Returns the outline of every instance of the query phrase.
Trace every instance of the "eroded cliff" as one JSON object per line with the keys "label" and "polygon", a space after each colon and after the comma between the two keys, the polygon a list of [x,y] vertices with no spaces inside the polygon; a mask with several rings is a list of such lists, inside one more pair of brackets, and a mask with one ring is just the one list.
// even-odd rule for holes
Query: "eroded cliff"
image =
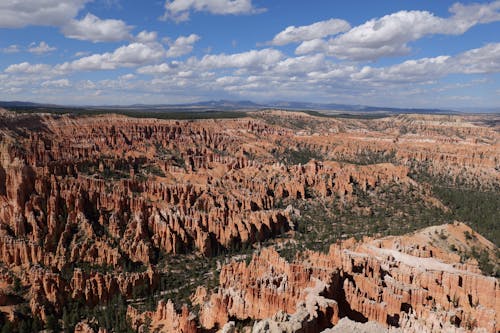
{"label": "eroded cliff", "polygon": [[[67,115],[1,113],[0,124],[0,276],[2,312],[16,325],[28,318],[57,326],[86,331],[111,324],[93,312],[117,306],[124,326],[128,317],[133,328],[149,322],[158,330],[194,332],[206,329],[230,327],[232,322],[255,320],[254,330],[261,331],[271,326],[294,332],[299,325],[307,333],[330,327],[341,318],[377,321],[384,325],[416,327],[416,320],[426,318],[467,329],[479,327],[494,331],[497,308],[483,293],[494,293],[497,300],[498,283],[481,275],[481,270],[463,257],[473,252],[497,261],[494,248],[479,246],[472,230],[449,237],[448,247],[411,248],[403,238],[331,245],[328,255],[306,249],[327,248],[330,243],[353,236],[396,233],[450,220],[449,209],[433,196],[431,187],[415,175],[445,178],[447,183],[498,191],[500,164],[498,130],[473,117],[417,116],[409,115],[370,120],[320,118],[305,114],[265,111],[234,120],[181,121],[131,118],[113,115],[79,117]],[[272,247],[262,249],[249,263],[231,262],[229,258],[262,248],[262,243]],[[182,308],[191,293],[191,304]],[[461,292],[449,291],[459,284]],[[421,266],[438,267],[431,272]],[[194,316],[194,304],[200,311]],[[206,259],[207,265],[195,264]]]}

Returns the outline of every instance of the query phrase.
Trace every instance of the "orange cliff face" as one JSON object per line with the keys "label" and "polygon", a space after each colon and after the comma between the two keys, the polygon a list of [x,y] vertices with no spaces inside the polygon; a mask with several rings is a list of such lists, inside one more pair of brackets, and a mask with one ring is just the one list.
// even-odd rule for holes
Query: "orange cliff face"
{"label": "orange cliff face", "polygon": [[[37,263],[60,268],[68,261],[118,267],[126,258],[149,265],[157,249],[174,254],[195,251],[210,255],[233,244],[261,241],[289,229],[289,215],[285,210],[275,208],[282,198],[306,198],[306,187],[327,196],[334,195],[349,196],[353,191],[353,184],[359,184],[363,189],[393,182],[407,182],[407,168],[390,165],[360,166],[341,166],[335,163],[312,162],[304,166],[285,166],[279,163],[269,164],[264,153],[262,161],[248,158],[247,142],[263,141],[259,133],[266,131],[270,137],[289,135],[288,131],[272,128],[256,120],[225,121],[226,131],[220,133],[218,121],[184,122],[130,119],[116,116],[113,120],[103,117],[74,119],[69,117],[53,117],[45,116],[35,130],[20,128],[29,137],[20,136],[9,128],[23,124],[18,118],[9,119],[0,151],[1,166],[0,189],[2,231],[1,250],[6,264],[20,265]],[[111,244],[114,240],[119,241],[118,247]]]}
{"label": "orange cliff face", "polygon": [[[463,224],[451,224],[424,229],[410,236],[390,237],[373,240],[367,239],[362,242],[351,240],[331,246],[329,253],[307,252],[291,263],[286,262],[274,249],[262,249],[249,263],[235,262],[226,265],[222,268],[218,292],[211,293],[201,286],[193,296],[194,305],[199,306],[199,326],[196,331],[192,326],[194,315],[189,316],[184,308],[181,314],[167,310],[173,305],[159,303],[156,312],[142,313],[129,309],[129,313],[138,327],[145,322],[144,315],[152,320],[152,327],[159,327],[163,322],[176,323],[175,326],[163,326],[162,332],[202,332],[207,329],[233,327],[231,320],[255,320],[252,332],[319,332],[337,323],[341,317],[361,322],[372,321],[394,329],[398,328],[405,332],[436,332],[463,329],[467,331],[497,332],[500,312],[500,286],[497,279],[480,275],[476,263],[463,264],[446,254],[445,244],[438,244],[441,229],[450,234],[460,234],[473,231]],[[479,236],[483,247],[491,250],[494,245]]]}
{"label": "orange cliff face", "polygon": [[[429,173],[466,182],[476,181],[489,190],[499,183],[500,153],[497,130],[469,117],[421,116],[397,116],[369,121],[345,119],[319,118],[304,114],[267,111],[241,119],[186,121],[129,118],[115,115],[79,117],[42,114],[26,115],[2,112],[0,120],[0,285],[6,296],[20,280],[22,294],[20,299],[6,297],[4,306],[16,306],[26,301],[34,315],[44,320],[50,315],[62,316],[65,300],[78,300],[90,307],[104,304],[118,294],[127,300],[158,292],[160,278],[170,267],[161,262],[162,258],[195,253],[209,257],[237,248],[263,242],[288,232],[293,234],[296,208],[282,204],[291,199],[302,202],[328,200],[346,203],[354,210],[368,210],[355,204],[360,193],[370,195],[385,187],[416,188],[429,203],[445,211],[445,207],[409,176],[416,166]],[[186,332],[223,326],[233,320],[268,320],[267,325],[306,325],[310,332],[329,327],[345,316],[377,321],[384,324],[412,325],[412,320],[430,315],[465,328],[477,317],[489,332],[497,309],[483,299],[483,291],[469,289],[477,284],[490,292],[498,290],[498,286],[482,276],[475,265],[443,269],[441,275],[425,275],[403,258],[389,256],[398,247],[384,239],[380,245],[358,244],[348,250],[332,247],[329,255],[309,252],[309,258],[290,264],[271,249],[265,249],[247,265],[235,262],[222,267],[218,292],[201,287],[192,298],[200,309],[198,317],[166,301],[153,311],[142,312],[131,306],[127,312],[137,328],[149,317],[164,330],[173,332],[180,327]],[[451,285],[458,285],[460,275],[463,293],[450,294]],[[404,254],[422,258],[429,249]],[[82,331],[96,325],[81,321],[78,327]],[[303,159],[301,153],[314,151],[313,158]],[[457,258],[451,258],[447,265],[456,265]],[[416,282],[420,291],[411,291]],[[445,247],[439,254],[450,253]]]}

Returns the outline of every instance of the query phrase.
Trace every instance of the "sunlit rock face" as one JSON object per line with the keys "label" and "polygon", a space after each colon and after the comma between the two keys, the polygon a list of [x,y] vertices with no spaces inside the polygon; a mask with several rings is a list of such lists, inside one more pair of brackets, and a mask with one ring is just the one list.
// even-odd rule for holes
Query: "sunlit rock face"
{"label": "sunlit rock face", "polygon": [[[11,320],[18,320],[12,307],[27,302],[33,315],[45,322],[50,315],[62,316],[66,301],[75,299],[90,307],[104,304],[118,295],[127,300],[137,298],[138,289],[144,295],[158,292],[160,277],[168,268],[161,261],[170,256],[192,254],[209,257],[246,247],[260,248],[250,262],[236,261],[221,265],[217,291],[201,286],[190,296],[197,309],[162,300],[153,311],[143,311],[131,305],[126,312],[135,328],[148,322],[162,332],[201,332],[205,329],[236,330],[241,320],[254,331],[315,332],[328,329],[346,317],[355,322],[377,322],[380,327],[407,331],[451,329],[498,331],[499,281],[482,275],[474,261],[463,262],[431,228],[409,236],[333,243],[328,254],[310,251],[288,263],[273,247],[260,249],[261,242],[294,232],[297,209],[282,202],[325,200],[337,201],[364,214],[370,214],[370,207],[357,207],[359,195],[376,195],[380,189],[392,186],[407,190],[416,188],[423,201],[446,212],[446,208],[409,174],[415,170],[493,191],[500,182],[498,129],[466,116],[396,116],[373,120],[318,118],[306,114],[275,111],[252,113],[241,119],[183,121],[133,118],[114,115],[90,116],[20,115],[2,111],[0,122],[0,302]],[[441,226],[455,246],[472,248],[462,236],[469,227],[458,224]],[[496,247],[477,234],[473,246],[493,253]],[[81,321],[75,329],[88,333],[100,325],[91,321]],[[24,290],[20,299],[9,294],[15,285]]]}

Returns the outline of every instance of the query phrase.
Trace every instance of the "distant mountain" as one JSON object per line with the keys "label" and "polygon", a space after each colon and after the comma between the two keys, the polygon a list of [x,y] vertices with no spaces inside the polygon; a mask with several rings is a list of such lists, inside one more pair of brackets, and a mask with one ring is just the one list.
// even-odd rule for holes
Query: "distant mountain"
{"label": "distant mountain", "polygon": [[463,112],[470,113],[500,113],[500,107],[480,107],[476,108],[466,107],[464,108],[458,108],[458,110]]}
{"label": "distant mountain", "polygon": [[[332,111],[359,112],[371,112],[406,113],[418,113],[447,114],[458,113],[458,111],[444,109],[422,108],[405,108],[383,107],[328,103],[294,102],[296,101],[277,101],[266,103],[257,103],[246,100],[239,101],[223,100],[212,100],[192,103],[178,104],[150,104],[116,105],[88,106],[66,106],[19,101],[0,101],[0,107],[7,108],[22,108],[39,109],[56,108],[61,109],[114,110],[133,110],[138,111],[145,110],[159,112],[163,111],[167,112],[182,111],[186,112],[193,111],[227,111],[265,109],[270,108],[277,108],[291,110]],[[492,112],[500,112],[498,108],[492,108]],[[472,108],[467,112],[475,112]]]}
{"label": "distant mountain", "polygon": [[211,101],[201,102],[190,104],[182,104],[180,105],[191,106],[189,105],[196,106],[203,106],[222,107],[243,108],[259,108],[264,107],[264,105],[258,104],[251,101],[237,101],[223,100],[219,100],[217,101]]}
{"label": "distant mountain", "polygon": [[351,111],[361,111],[363,108],[363,106],[359,105],[333,104],[331,103],[328,104],[304,102],[295,102],[283,101],[274,102],[268,103],[268,107],[273,107],[290,109],[313,110],[328,110]]}
{"label": "distant mountain", "polygon": [[319,103],[293,102],[282,101],[278,102],[269,103],[269,106],[289,109],[327,111],[331,110],[338,111],[363,112],[378,112],[403,113],[443,113],[447,114],[452,113],[458,113],[455,110],[427,108],[405,108],[383,107],[359,105],[340,104],[328,103],[323,104]]}
{"label": "distant mountain", "polygon": [[21,101],[0,101],[0,107],[6,108],[13,107],[30,107],[34,108],[57,107],[59,106],[52,104],[45,104],[29,102]]}

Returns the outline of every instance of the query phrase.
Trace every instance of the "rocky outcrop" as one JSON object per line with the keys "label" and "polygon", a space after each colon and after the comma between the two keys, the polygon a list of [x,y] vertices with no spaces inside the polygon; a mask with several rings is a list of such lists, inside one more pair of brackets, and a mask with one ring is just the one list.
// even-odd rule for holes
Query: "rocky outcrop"
{"label": "rocky outcrop", "polygon": [[[491,116],[488,122],[476,116],[428,115],[401,115],[373,120],[324,120],[322,125],[310,130],[308,135],[298,136],[296,146],[320,152],[333,160],[365,164],[389,162],[405,165],[419,173],[426,173],[445,180],[452,184],[464,184],[489,190],[498,190],[500,179],[498,171],[500,164],[500,144],[498,136],[499,127],[490,124],[498,124],[498,116]],[[306,124],[309,116],[304,116],[299,120]]]}
{"label": "rocky outcrop", "polygon": [[86,320],[78,323],[75,327],[74,332],[77,333],[108,333],[108,332],[105,328],[100,328],[97,323],[90,321]]}
{"label": "rocky outcrop", "polygon": [[[145,323],[150,323],[149,330],[154,331],[158,330],[162,332],[194,333],[198,332],[198,330],[195,315],[190,314],[188,309],[185,305],[179,314],[175,309],[173,304],[170,300],[167,302],[161,301],[158,303],[156,311],[151,311],[143,313],[138,312],[135,308],[131,307],[128,308],[127,313],[128,318],[130,318],[133,328],[142,331],[146,329]],[[150,320],[146,320],[147,317]]]}
{"label": "rocky outcrop", "polygon": [[[434,332],[443,329],[483,330],[492,333],[498,331],[500,288],[497,279],[478,274],[476,266],[472,263],[464,265],[449,256],[442,256],[443,248],[431,245],[432,239],[428,235],[434,235],[435,227],[430,227],[410,237],[391,237],[378,240],[366,240],[361,243],[350,241],[337,245],[332,245],[328,254],[308,252],[303,260],[290,264],[286,262],[272,249],[265,249],[247,265],[242,262],[235,262],[224,267],[221,272],[219,291],[210,295],[200,288],[194,298],[201,307],[200,322],[206,328],[221,327],[233,317],[239,320],[268,318],[253,325],[254,332],[271,332],[273,328],[288,332],[316,332],[336,324],[339,318],[346,317],[359,322],[374,321],[389,327],[406,330]],[[472,231],[462,224],[443,226],[449,230]],[[415,243],[416,238],[420,240],[427,237],[427,242]],[[314,309],[310,313],[305,309]]]}
{"label": "rocky outcrop", "polygon": [[[371,207],[356,207],[359,196],[372,196],[392,186],[404,189],[416,188],[422,199],[441,209],[446,209],[408,175],[416,170],[439,176],[449,175],[451,182],[478,183],[479,188],[495,189],[500,184],[498,131],[472,117],[457,117],[404,115],[369,121],[364,120],[319,118],[300,113],[264,112],[233,120],[175,121],[131,118],[113,115],[81,117],[42,114],[22,115],[1,111],[0,124],[0,260],[5,276],[0,276],[0,290],[4,296],[14,287],[27,300],[34,315],[45,320],[50,313],[60,315],[65,301],[78,299],[87,306],[104,304],[118,294],[128,298],[155,292],[159,284],[159,276],[172,268],[161,261],[170,256],[195,253],[207,257],[265,241],[294,229],[294,210],[286,201],[328,200],[369,215]],[[193,299],[200,307],[199,318],[195,320],[187,308],[178,314],[171,303],[160,303],[157,310],[142,314],[131,308],[129,312],[139,328],[149,317],[162,330],[193,332],[200,328],[220,328],[232,321],[257,320],[261,331],[271,326],[291,329],[299,326],[306,331],[328,328],[343,317],[376,321],[388,326],[415,327],[420,319],[430,317],[463,328],[478,326],[490,331],[496,329],[497,298],[485,297],[486,293],[499,293],[495,280],[482,277],[475,262],[462,262],[447,249],[425,245],[413,247],[402,238],[332,246],[328,255],[312,252],[295,263],[287,263],[272,249],[265,249],[249,263],[234,262],[222,267],[218,292],[200,288]],[[464,243],[457,232],[455,239],[458,245]],[[295,161],[281,157],[287,154]]]}
{"label": "rocky outcrop", "polygon": [[346,317],[344,317],[339,321],[335,327],[322,331],[322,333],[376,333],[401,332],[401,330],[396,328],[396,329],[389,329],[380,324],[376,322],[371,321],[364,323],[357,322],[353,321]]}
{"label": "rocky outcrop", "polygon": [[80,270],[76,269],[71,280],[71,297],[74,299],[84,300],[88,305],[95,305],[111,299],[113,295],[120,294],[127,298],[134,296],[134,291],[139,289],[148,290],[155,290],[158,283],[158,274],[151,269],[146,272],[140,273],[116,274],[104,274],[100,273],[86,274]]}
{"label": "rocky outcrop", "polygon": [[43,320],[45,320],[49,314],[61,314],[67,300],[76,300],[81,303],[91,306],[105,303],[110,300],[116,295],[121,295],[126,298],[130,298],[134,296],[136,291],[149,292],[156,289],[158,282],[158,277],[157,273],[151,270],[141,273],[116,274],[112,273],[105,274],[97,272],[91,274],[85,273],[80,269],[75,269],[72,277],[69,282],[63,278],[60,274],[54,273],[38,267],[33,267],[27,273],[25,277],[27,279],[26,284],[30,286],[30,306],[32,313]]}
{"label": "rocky outcrop", "polygon": [[[305,266],[290,264],[280,257],[278,253],[271,249],[264,249],[259,255],[254,257],[248,266],[243,262],[236,262],[223,267],[220,274],[220,285],[218,293],[203,297],[206,293],[202,288],[198,289],[197,294],[194,298],[195,304],[202,306],[199,317],[201,325],[207,328],[221,327],[232,317],[244,320],[248,318],[257,319],[270,318],[281,310],[285,313],[294,313],[298,307],[304,307],[296,304],[305,299],[311,289],[316,291],[316,298],[310,300],[309,308],[315,307],[314,302],[320,302],[327,316],[324,320],[328,322],[339,312],[335,311],[336,305],[323,301],[318,300],[322,291],[326,287],[320,282],[313,279],[313,272]],[[295,319],[304,321],[307,313],[306,308],[304,314],[300,314],[301,318]]]}
{"label": "rocky outcrop", "polygon": [[305,288],[307,295],[304,301],[299,302],[293,314],[288,314],[281,310],[276,313],[271,317],[257,322],[253,325],[252,333],[281,332],[300,332],[309,333],[318,332],[323,328],[329,326],[338,321],[339,311],[338,305],[336,301],[320,295],[325,292],[327,285],[319,280],[315,280],[316,285],[312,288]]}

